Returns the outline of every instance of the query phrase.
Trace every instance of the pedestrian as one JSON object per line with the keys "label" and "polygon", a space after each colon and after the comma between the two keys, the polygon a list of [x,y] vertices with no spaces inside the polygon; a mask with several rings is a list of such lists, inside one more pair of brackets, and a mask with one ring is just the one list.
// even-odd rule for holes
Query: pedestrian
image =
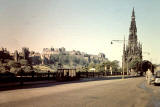
{"label": "pedestrian", "polygon": [[148,69],[146,73],[146,76],[147,82],[150,86],[151,82],[153,76],[152,73],[150,69]]}

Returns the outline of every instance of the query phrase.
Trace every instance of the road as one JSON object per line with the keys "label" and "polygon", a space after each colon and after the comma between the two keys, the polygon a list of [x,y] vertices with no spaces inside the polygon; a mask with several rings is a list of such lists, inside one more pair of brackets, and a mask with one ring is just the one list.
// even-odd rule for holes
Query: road
{"label": "road", "polygon": [[49,85],[41,86],[45,84],[43,84],[35,87],[31,87],[14,90],[1,91],[0,94],[0,107],[160,107],[160,93],[159,86],[150,86],[145,83],[145,78],[143,77],[139,77],[139,78],[117,79],[112,79],[108,80],[107,78],[105,79],[93,81],[82,80],[82,81],[68,83],[58,84],[53,84],[49,83]]}

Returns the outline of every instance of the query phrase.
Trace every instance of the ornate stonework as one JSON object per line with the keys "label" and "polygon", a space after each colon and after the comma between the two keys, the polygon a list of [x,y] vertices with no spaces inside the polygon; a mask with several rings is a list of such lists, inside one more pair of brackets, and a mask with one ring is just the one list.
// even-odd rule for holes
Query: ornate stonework
{"label": "ornate stonework", "polygon": [[137,39],[137,30],[135,18],[135,12],[133,7],[133,9],[131,18],[131,22],[130,26],[129,31],[128,46],[127,44],[126,46],[124,41],[123,54],[123,64],[124,64],[123,66],[127,67],[127,72],[128,70],[128,66],[134,59],[138,59],[142,61],[142,44],[139,44],[141,43],[137,41],[138,37]]}

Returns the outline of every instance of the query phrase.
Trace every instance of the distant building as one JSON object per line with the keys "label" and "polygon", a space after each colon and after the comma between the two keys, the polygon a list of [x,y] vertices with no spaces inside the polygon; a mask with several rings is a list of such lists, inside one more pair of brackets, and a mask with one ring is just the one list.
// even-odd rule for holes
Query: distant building
{"label": "distant building", "polygon": [[100,53],[99,52],[98,57],[102,58],[105,58],[105,54],[103,53]]}
{"label": "distant building", "polygon": [[37,65],[42,63],[41,54],[38,52],[31,51],[29,57],[31,58],[32,62],[33,65]]}
{"label": "distant building", "polygon": [[23,47],[22,49],[22,53],[23,59],[24,59],[28,60],[29,58],[29,53],[30,55],[29,48]]}
{"label": "distant building", "polygon": [[82,55],[80,51],[72,50],[74,51],[70,51],[69,54],[74,55]]}
{"label": "distant building", "polygon": [[61,49],[61,52],[65,52],[65,48],[63,47],[59,49]]}

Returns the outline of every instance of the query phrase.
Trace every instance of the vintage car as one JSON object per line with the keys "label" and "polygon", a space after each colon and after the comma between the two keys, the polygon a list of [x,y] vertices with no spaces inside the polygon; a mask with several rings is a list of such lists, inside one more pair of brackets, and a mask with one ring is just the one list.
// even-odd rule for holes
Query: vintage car
{"label": "vintage car", "polygon": [[155,79],[154,83],[155,85],[160,84],[160,71],[157,71],[155,75]]}

